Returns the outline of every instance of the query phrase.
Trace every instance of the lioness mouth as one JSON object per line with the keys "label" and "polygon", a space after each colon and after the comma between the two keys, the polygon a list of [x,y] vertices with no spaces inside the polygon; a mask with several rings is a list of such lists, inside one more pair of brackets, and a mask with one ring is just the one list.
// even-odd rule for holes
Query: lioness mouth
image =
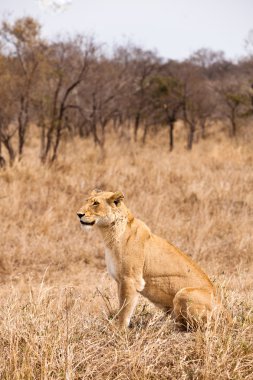
{"label": "lioness mouth", "polygon": [[80,219],[80,223],[83,225],[88,225],[88,226],[96,224],[95,223],[95,221],[89,222],[85,222],[81,220]]}

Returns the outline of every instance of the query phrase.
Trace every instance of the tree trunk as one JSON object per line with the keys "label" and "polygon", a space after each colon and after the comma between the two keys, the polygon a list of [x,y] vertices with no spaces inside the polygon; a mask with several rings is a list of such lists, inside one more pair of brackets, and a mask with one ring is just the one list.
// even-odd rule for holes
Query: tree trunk
{"label": "tree trunk", "polygon": [[232,117],[231,120],[231,128],[232,126],[231,131],[231,136],[234,137],[236,136],[237,130],[237,126],[236,122],[235,117]]}
{"label": "tree trunk", "polygon": [[95,145],[100,144],[100,141],[97,134],[97,126],[96,115],[94,112],[92,116],[92,121],[91,125],[92,133]]}
{"label": "tree trunk", "polygon": [[189,126],[189,131],[188,135],[187,148],[189,150],[193,149],[192,148],[194,137],[195,129],[195,125],[192,123],[190,123]]}
{"label": "tree trunk", "polygon": [[143,146],[146,142],[146,139],[149,128],[149,124],[147,123],[145,123],[144,130],[142,138],[142,140]]}
{"label": "tree trunk", "polygon": [[53,153],[50,161],[53,162],[56,160],[60,143],[61,138],[62,134],[62,119],[59,119],[57,125],[56,132],[56,136],[53,148]]}
{"label": "tree trunk", "polygon": [[46,135],[45,127],[45,123],[43,121],[40,126],[41,130],[40,139],[40,156],[41,160],[45,151]]}
{"label": "tree trunk", "polygon": [[235,105],[231,105],[230,108],[230,113],[228,117],[230,121],[231,125],[230,126],[230,133],[229,131],[230,137],[235,137],[237,132],[237,116],[236,118],[237,112],[237,107]]}
{"label": "tree trunk", "polygon": [[23,125],[21,124],[19,124],[18,131],[18,154],[20,159],[23,153],[23,149],[25,141],[25,129]]}
{"label": "tree trunk", "polygon": [[137,139],[138,132],[140,121],[140,112],[138,112],[135,117],[134,130],[134,140],[136,143]]}
{"label": "tree trunk", "polygon": [[15,152],[11,143],[10,138],[7,138],[3,140],[3,143],[8,152],[9,156],[10,165],[12,165],[15,159]]}
{"label": "tree trunk", "polygon": [[92,132],[95,145],[98,145],[96,144],[100,145],[100,141],[97,134],[97,125],[95,120],[92,120]]}
{"label": "tree trunk", "polygon": [[79,123],[78,126],[79,137],[83,138],[88,137],[89,133],[89,131],[86,125],[86,121],[83,121]]}
{"label": "tree trunk", "polygon": [[29,118],[28,111],[29,107],[29,103],[28,100],[21,99],[21,107],[18,118],[18,154],[20,159],[22,157],[23,151],[27,129]]}
{"label": "tree trunk", "polygon": [[174,122],[172,121],[173,122],[169,122],[169,143],[170,153],[174,148]]}
{"label": "tree trunk", "polygon": [[201,138],[204,139],[206,138],[206,128],[205,130],[206,125],[205,121],[202,121],[200,127],[201,125]]}
{"label": "tree trunk", "polygon": [[3,156],[2,155],[2,142],[0,139],[0,168],[2,168],[6,166],[6,162]]}
{"label": "tree trunk", "polygon": [[118,114],[112,118],[112,124],[114,132],[117,133],[120,128],[121,124],[121,116],[122,115]]}
{"label": "tree trunk", "polygon": [[41,161],[42,163],[46,163],[49,153],[50,152],[53,141],[53,134],[55,130],[56,126],[55,125],[55,121],[56,120],[52,119],[49,127],[46,134],[44,146],[45,146],[43,153],[41,155]]}
{"label": "tree trunk", "polygon": [[91,124],[91,129],[95,145],[97,145],[101,146],[101,142],[99,138],[98,139],[97,128],[97,108],[96,95],[94,94],[92,95],[93,103],[92,108],[92,112],[91,119],[92,117]]}
{"label": "tree trunk", "polygon": [[102,136],[100,140],[100,147],[102,147],[103,149],[105,142],[105,130],[107,123],[107,121],[103,121],[102,123],[101,121],[101,129],[102,133],[101,136]]}
{"label": "tree trunk", "polygon": [[6,162],[3,156],[0,155],[0,168],[4,168],[6,166]]}

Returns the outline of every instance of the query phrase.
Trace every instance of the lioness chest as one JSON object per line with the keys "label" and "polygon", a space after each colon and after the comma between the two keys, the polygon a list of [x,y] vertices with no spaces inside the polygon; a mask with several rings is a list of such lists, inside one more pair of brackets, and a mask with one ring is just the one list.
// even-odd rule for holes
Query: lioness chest
{"label": "lioness chest", "polygon": [[113,251],[108,248],[106,248],[105,253],[105,260],[108,272],[112,278],[117,281],[119,279],[120,271],[120,265],[119,258]]}

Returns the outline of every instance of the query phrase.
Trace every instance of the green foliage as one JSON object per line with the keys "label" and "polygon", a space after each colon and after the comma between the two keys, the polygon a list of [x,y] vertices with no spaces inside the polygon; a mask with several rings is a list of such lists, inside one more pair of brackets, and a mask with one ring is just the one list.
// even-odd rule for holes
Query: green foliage
{"label": "green foliage", "polygon": [[168,97],[180,96],[181,94],[182,89],[182,85],[180,81],[176,78],[169,76],[163,77],[165,76],[156,76],[151,79],[151,85],[152,91],[151,91],[154,97],[157,98],[162,99]]}

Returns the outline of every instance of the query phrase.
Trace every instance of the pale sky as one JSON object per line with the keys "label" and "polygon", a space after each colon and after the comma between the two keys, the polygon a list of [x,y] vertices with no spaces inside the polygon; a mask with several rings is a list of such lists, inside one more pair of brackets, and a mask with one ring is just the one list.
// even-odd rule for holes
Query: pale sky
{"label": "pale sky", "polygon": [[246,54],[245,41],[249,32],[253,27],[253,0],[110,0],[68,0],[69,5],[63,12],[57,12],[40,6],[39,2],[49,3],[53,1],[61,3],[67,0],[0,0],[0,8],[1,18],[9,13],[12,19],[28,15],[32,16],[38,19],[42,25],[43,35],[49,37],[60,35],[78,33],[93,34],[99,42],[104,42],[111,46],[115,43],[123,43],[129,40],[147,49],[156,49],[159,55],[165,58],[180,59],[186,58],[195,51],[203,47],[215,50],[223,50],[228,58],[236,59]]}

